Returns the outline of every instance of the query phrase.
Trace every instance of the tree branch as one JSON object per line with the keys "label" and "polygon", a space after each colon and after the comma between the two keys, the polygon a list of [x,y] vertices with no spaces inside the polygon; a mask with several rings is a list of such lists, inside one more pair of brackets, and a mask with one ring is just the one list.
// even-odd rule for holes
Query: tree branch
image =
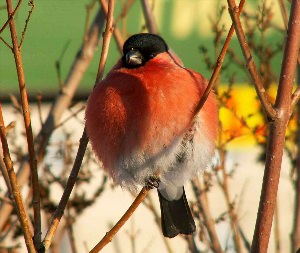
{"label": "tree branch", "polygon": [[147,0],[141,0],[142,8],[147,27],[149,32],[154,34],[158,34],[159,33],[157,25],[154,18],[153,13],[150,7],[149,1]]}
{"label": "tree branch", "polygon": [[[9,23],[11,36],[13,47],[13,51],[18,78],[21,98],[22,109],[25,127],[28,147],[29,155],[30,166],[32,185],[32,189],[33,195],[32,200],[34,215],[34,241],[36,248],[41,242],[41,223],[40,200],[40,194],[39,187],[37,166],[36,155],[34,147],[33,135],[32,130],[30,114],[30,110],[28,100],[27,92],[25,82],[25,76],[24,72],[21,52],[19,47],[16,29],[14,21],[14,18],[12,18]],[[12,4],[12,0],[6,0],[7,6],[8,17],[13,16]]]}
{"label": "tree branch", "polygon": [[[38,135],[37,154],[38,163],[40,162],[44,156],[47,145],[53,131],[59,123],[64,112],[69,106],[77,88],[95,53],[98,46],[99,39],[104,23],[104,12],[100,8],[90,27],[86,42],[80,48],[66,79],[65,84],[61,92],[59,92],[51,108],[47,119]],[[17,175],[19,184],[22,185],[29,179],[29,165],[27,161],[27,157],[24,157]],[[6,203],[3,203],[0,208],[0,231],[2,230],[14,207]]]}
{"label": "tree branch", "polygon": [[[114,26],[113,33],[114,37],[118,47],[119,51],[122,55],[123,52],[123,48],[124,40],[122,37],[121,33],[118,28],[117,28],[115,23],[113,21],[113,28]],[[107,0],[100,0],[101,7],[102,7],[107,18],[108,14],[108,7]]]}
{"label": "tree branch", "polygon": [[10,15],[9,16],[9,17],[2,27],[1,26],[0,33],[1,34],[10,22],[11,20],[14,16],[16,12],[19,8],[22,2],[22,0],[19,0],[17,5]]}
{"label": "tree branch", "polygon": [[247,63],[247,67],[252,78],[257,93],[260,100],[265,113],[269,120],[273,120],[276,116],[276,112],[272,105],[264,87],[251,54],[251,52],[246,40],[244,32],[242,28],[241,22],[239,18],[239,8],[235,5],[235,1],[233,0],[227,0],[229,8],[229,12],[231,16],[237,36],[239,40],[242,51],[245,59]]}
{"label": "tree branch", "polygon": [[16,175],[14,171],[13,164],[10,155],[10,153],[6,137],[6,131],[2,113],[2,107],[0,104],[0,135],[2,144],[3,152],[3,158],[9,178],[15,204],[18,218],[20,222],[23,232],[27,249],[29,253],[36,253],[36,252],[32,238],[32,234],[30,231],[29,221],[27,217],[28,217],[25,210],[20,192],[18,184]]}
{"label": "tree branch", "polygon": [[[223,251],[216,231],[215,224],[213,217],[211,215],[210,208],[209,210],[208,202],[204,193],[203,187],[202,187],[200,182],[198,178],[196,178],[191,181],[195,197],[196,197],[198,207],[202,214],[204,219],[205,225],[211,241],[211,247],[213,251],[214,252],[219,253],[223,253]],[[199,191],[203,190],[202,192]]]}
{"label": "tree branch", "polygon": [[48,250],[50,246],[55,233],[60,221],[62,217],[68,201],[73,188],[76,182],[76,181],[81,165],[88,142],[88,138],[87,137],[85,129],[80,140],[80,144],[77,153],[72,170],[69,177],[62,196],[58,205],[53,215],[52,219],[45,237],[43,241],[43,246],[44,250]]}
{"label": "tree branch", "polygon": [[[224,44],[220,53],[217,60],[214,70],[207,86],[197,106],[195,111],[195,115],[197,115],[203,106],[208,97],[208,96],[210,92],[214,86],[219,76],[220,71],[225,57],[227,51],[232,37],[234,32],[234,25],[232,24],[229,31]],[[241,0],[238,9],[238,14],[239,16],[243,8],[245,1],[246,0]]]}
{"label": "tree branch", "polygon": [[299,101],[300,97],[300,84],[299,84],[292,96],[291,101],[291,107],[294,108]]}
{"label": "tree branch", "polygon": [[[50,225],[46,235],[43,241],[43,245],[45,250],[49,248],[54,235],[60,221],[62,217],[67,204],[69,198],[76,181],[82,162],[84,155],[88,142],[88,138],[86,133],[86,129],[84,129],[80,142],[80,143],[74,164],[71,173],[69,177],[64,191],[58,206],[54,214]],[[107,58],[110,41],[113,29],[113,20],[114,0],[110,0],[108,8],[108,14],[107,18],[106,27],[103,38],[103,45],[101,53],[101,57],[99,63],[95,84],[96,85],[101,79],[103,75],[105,64]]]}
{"label": "tree branch", "polygon": [[283,59],[278,90],[275,105],[276,110],[278,111],[277,116],[274,121],[270,125],[270,132],[269,132],[264,176],[255,229],[251,248],[251,252],[255,253],[259,252],[263,253],[267,252],[272,223],[276,202],[281,165],[287,124],[289,120],[291,107],[291,97],[300,43],[300,1],[292,1],[290,17],[288,28],[288,34]]}
{"label": "tree branch", "polygon": [[89,253],[96,253],[98,252],[111,241],[114,236],[126,222],[129,219],[136,209],[144,199],[147,195],[149,190],[147,187],[143,187],[139,194],[126,212],[111,230],[108,232],[106,234],[102,239]]}

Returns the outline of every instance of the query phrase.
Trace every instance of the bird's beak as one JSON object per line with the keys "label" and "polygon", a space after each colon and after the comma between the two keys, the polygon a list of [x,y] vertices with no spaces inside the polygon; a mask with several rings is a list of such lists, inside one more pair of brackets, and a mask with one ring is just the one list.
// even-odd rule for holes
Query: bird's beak
{"label": "bird's beak", "polygon": [[126,64],[132,66],[138,66],[143,64],[144,58],[140,51],[136,50],[132,50],[128,52],[125,56]]}

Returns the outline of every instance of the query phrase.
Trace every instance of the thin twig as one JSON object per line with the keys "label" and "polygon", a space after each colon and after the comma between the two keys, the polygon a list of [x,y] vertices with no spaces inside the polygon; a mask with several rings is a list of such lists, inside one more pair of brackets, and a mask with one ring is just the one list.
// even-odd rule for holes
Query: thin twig
{"label": "thin twig", "polygon": [[0,135],[2,144],[3,152],[3,157],[4,161],[10,181],[10,184],[12,189],[13,197],[15,202],[19,220],[22,228],[25,240],[26,245],[28,252],[32,253],[36,253],[36,252],[32,238],[32,234],[30,231],[29,220],[24,207],[18,184],[16,175],[14,171],[13,164],[10,155],[10,153],[6,137],[6,131],[2,113],[2,107],[0,104]]}
{"label": "thin twig", "polygon": [[4,37],[0,36],[0,39],[12,52],[13,50],[12,46],[7,43],[3,38]]}
{"label": "thin twig", "polygon": [[285,140],[285,135],[287,124],[289,120],[291,107],[291,97],[293,86],[298,54],[300,45],[300,1],[292,1],[288,31],[287,41],[286,41],[279,84],[275,104],[275,109],[279,112],[274,122],[270,125],[270,130],[268,140],[265,168],[261,194],[254,233],[251,248],[252,253],[262,252],[263,253],[267,252],[276,202],[281,167],[283,151]]}
{"label": "thin twig", "polygon": [[76,157],[73,166],[72,170],[69,177],[62,196],[58,205],[53,215],[50,226],[49,227],[45,237],[43,241],[43,246],[45,250],[48,250],[51,244],[53,238],[63,214],[69,198],[73,188],[76,182],[81,165],[88,142],[88,138],[87,137],[85,129],[80,140],[80,142]]}
{"label": "thin twig", "polygon": [[5,164],[4,164],[2,155],[0,153],[0,170],[1,172],[7,187],[8,191],[8,195],[11,200],[13,196],[9,176],[6,169]]}
{"label": "thin twig", "polygon": [[[16,29],[14,19],[12,18],[9,23],[14,55],[18,78],[21,98],[23,115],[26,133],[28,147],[30,166],[31,173],[32,185],[33,196],[32,201],[34,213],[34,241],[36,248],[41,242],[41,224],[40,201],[40,196],[38,178],[37,164],[35,151],[34,146],[33,135],[31,123],[30,112],[26,87],[25,82],[25,76],[24,72],[21,52],[19,47]],[[8,16],[10,17],[13,13],[11,0],[6,0]]]}
{"label": "thin twig", "polygon": [[241,238],[239,230],[238,217],[236,212],[235,207],[231,200],[228,183],[228,174],[226,173],[225,166],[225,161],[226,163],[225,156],[226,154],[224,150],[221,150],[220,153],[221,166],[222,178],[223,178],[222,182],[220,181],[221,188],[224,195],[230,219],[230,223],[233,235],[233,237],[235,249],[237,253],[241,253],[242,251],[242,247]]}
{"label": "thin twig", "polygon": [[214,252],[219,253],[223,253],[223,251],[215,228],[215,223],[210,211],[208,204],[208,202],[205,196],[205,193],[198,178],[194,178],[191,182],[192,182],[193,191],[196,198],[198,207],[201,212],[203,216],[207,231],[209,235],[211,242],[211,247],[213,251]]}
{"label": "thin twig", "polygon": [[235,4],[235,0],[227,0],[229,8],[229,12],[231,16],[237,36],[239,40],[242,51],[247,64],[247,67],[251,76],[260,101],[268,119],[272,121],[276,116],[276,112],[272,105],[264,87],[261,79],[258,72],[252,56],[251,51],[248,44],[247,44],[245,35],[239,17],[239,8]]}
{"label": "thin twig", "polygon": [[153,11],[152,11],[148,0],[141,0],[142,6],[142,8],[147,27],[149,32],[151,33],[158,34],[158,28],[153,15]]}
{"label": "thin twig", "polygon": [[[99,36],[101,33],[104,22],[104,13],[101,8],[97,13],[90,28],[88,40],[86,44],[81,46],[71,67],[65,82],[65,85],[56,97],[55,102],[53,103],[44,125],[38,135],[38,150],[37,154],[38,162],[41,161],[45,154],[46,147],[53,132],[57,124],[59,124],[61,118],[64,112],[69,106],[77,88],[95,53],[98,46]],[[18,171],[18,180],[20,185],[22,185],[28,181],[30,168],[25,156]],[[0,231],[4,227],[13,209],[11,206],[4,203],[0,207]]]}
{"label": "thin twig", "polygon": [[[64,191],[58,206],[54,214],[50,225],[46,235],[43,241],[43,245],[45,250],[47,250],[51,244],[54,235],[63,214],[69,198],[76,181],[82,162],[84,155],[88,142],[88,138],[86,133],[86,129],[84,128],[77,154],[75,160],[71,173],[69,177]],[[105,32],[104,34],[102,51],[96,78],[95,85],[102,78],[107,57],[111,35],[112,34],[113,16],[114,2],[115,1],[111,0],[108,9],[108,15]],[[112,6],[110,5],[112,2]]]}
{"label": "thin twig", "polygon": [[[197,115],[200,111],[208,97],[209,94],[218,79],[221,68],[227,51],[232,37],[234,33],[234,25],[232,24],[229,31],[221,51],[219,55],[214,69],[211,77],[203,95],[202,96],[200,101],[197,106],[195,111],[195,115]],[[238,9],[238,15],[240,14],[243,8],[245,1],[246,0],[241,0]]]}
{"label": "thin twig", "polygon": [[18,3],[15,8],[12,12],[10,16],[9,14],[9,17],[2,27],[1,26],[0,33],[1,34],[3,32],[11,20],[14,16],[16,12],[19,8],[22,2],[22,0],[19,0]]}
{"label": "thin twig", "polygon": [[300,86],[298,86],[292,96],[291,101],[292,99],[291,103],[291,107],[294,108],[299,101],[300,97]]}
{"label": "thin twig", "polygon": [[104,73],[105,64],[107,59],[109,48],[110,43],[111,39],[114,29],[114,22],[113,18],[114,6],[114,0],[110,0],[108,5],[107,14],[107,18],[105,30],[103,36],[103,45],[101,53],[101,56],[99,64],[96,78],[95,82],[95,86],[102,78]]}
{"label": "thin twig", "polygon": [[288,19],[287,10],[285,4],[286,3],[282,0],[278,0],[278,1],[280,8],[281,13],[283,20],[284,25],[286,30],[288,29]]}
{"label": "thin twig", "polygon": [[25,37],[27,29],[30,19],[31,16],[33,12],[35,5],[34,6],[34,1],[32,0],[30,0],[28,4],[30,7],[31,5],[31,9],[30,9],[26,20],[25,23],[24,30],[23,28],[21,39],[19,46],[20,51],[21,50],[23,42],[24,42]]}
{"label": "thin twig", "polygon": [[[114,37],[118,47],[120,53],[124,52],[123,51],[123,49],[124,39],[122,37],[121,33],[118,28],[117,28],[115,23],[113,21],[113,28],[114,26],[113,33]],[[108,7],[107,0],[100,0],[101,7],[102,7],[105,13],[106,17],[108,16]]]}
{"label": "thin twig", "polygon": [[143,187],[139,194],[129,208],[121,218],[112,229],[108,232],[106,234],[102,239],[89,253],[96,253],[98,252],[111,241],[114,236],[119,230],[126,222],[129,219],[136,209],[144,199],[147,195],[149,190],[147,187]]}

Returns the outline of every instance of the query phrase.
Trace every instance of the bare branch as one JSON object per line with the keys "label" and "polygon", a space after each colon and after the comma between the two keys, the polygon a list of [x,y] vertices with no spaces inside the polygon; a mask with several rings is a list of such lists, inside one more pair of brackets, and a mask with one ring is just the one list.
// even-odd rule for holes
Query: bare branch
{"label": "bare branch", "polygon": [[2,113],[2,107],[0,104],[0,135],[2,144],[4,161],[10,181],[10,184],[12,189],[13,197],[15,202],[19,220],[23,231],[26,245],[28,252],[32,253],[36,253],[32,238],[32,234],[30,231],[29,220],[26,213],[20,192],[18,184],[16,175],[14,171],[13,164],[10,155],[10,153],[6,137],[6,131]]}
{"label": "bare branch", "polygon": [[22,2],[22,0],[19,0],[17,5],[10,15],[9,16],[9,17],[5,23],[1,28],[0,30],[0,34],[2,33],[10,22],[11,20],[14,16],[16,12],[19,8]]}
{"label": "bare branch", "polygon": [[251,53],[249,46],[246,41],[245,35],[239,17],[239,8],[235,5],[235,1],[233,0],[227,0],[229,8],[229,10],[234,26],[236,33],[240,43],[241,48],[243,52],[244,57],[247,63],[247,67],[251,76],[256,89],[256,91],[261,102],[266,115],[270,120],[274,120],[276,116],[276,112],[272,105],[264,87],[258,72],[252,56]]}
{"label": "bare branch", "polygon": [[143,187],[139,194],[126,212],[111,230],[108,232],[106,234],[102,239],[89,253],[96,253],[98,252],[110,242],[114,236],[119,230],[126,222],[129,219],[136,209],[144,199],[147,195],[149,190],[147,187]]}
{"label": "bare branch", "polygon": [[0,40],[12,51],[13,51],[13,48],[3,39],[4,38],[0,36]]}
{"label": "bare branch", "polygon": [[[54,129],[59,123],[64,111],[68,108],[79,84],[95,53],[98,46],[99,34],[101,33],[104,22],[104,13],[101,8],[96,15],[89,31],[88,40],[84,45],[82,45],[71,67],[63,88],[61,92],[57,95],[56,99],[51,108],[48,116],[38,136],[38,161],[40,162],[44,156],[47,144]],[[22,185],[29,180],[29,165],[27,161],[27,157],[24,157],[17,175],[19,184]],[[4,203],[0,207],[0,231],[4,227],[13,209],[11,205]]]}
{"label": "bare branch", "polygon": [[299,101],[300,97],[300,83],[299,85],[293,94],[291,100],[291,107],[294,108]]}
{"label": "bare branch", "polygon": [[5,164],[4,164],[2,155],[0,155],[0,170],[4,179],[6,185],[8,190],[8,195],[11,200],[13,196],[13,195],[11,186],[9,176],[6,169]]}
{"label": "bare branch", "polygon": [[[40,201],[40,197],[38,177],[37,164],[35,151],[34,146],[33,135],[31,123],[30,112],[26,87],[25,82],[25,76],[24,72],[21,52],[18,44],[18,40],[16,30],[14,19],[12,18],[9,23],[12,42],[13,44],[13,51],[18,78],[22,105],[22,109],[25,127],[28,147],[31,175],[33,196],[32,201],[34,213],[34,242],[37,247],[41,242],[41,224]],[[13,12],[12,7],[12,0],[6,0],[7,4],[7,8],[8,16],[12,16]]]}
{"label": "bare branch", "polygon": [[[221,51],[218,57],[214,70],[207,86],[202,96],[200,101],[195,110],[195,115],[197,115],[203,106],[208,97],[209,94],[211,90],[214,86],[219,76],[219,74],[228,48],[232,37],[234,32],[234,28],[233,24],[232,24],[229,31]],[[241,0],[241,1],[238,8],[238,15],[240,14],[243,8],[245,1],[246,0]]]}
{"label": "bare branch", "polygon": [[[115,23],[113,23],[113,28],[114,26],[113,33],[114,37],[116,42],[118,46],[119,51],[121,54],[123,49],[124,39],[122,37],[121,33],[118,28],[117,28]],[[102,7],[105,13],[106,17],[108,16],[108,7],[107,0],[100,0],[101,7]]]}
{"label": "bare branch", "polygon": [[[76,181],[82,162],[84,155],[88,142],[88,138],[86,133],[86,129],[84,129],[82,136],[80,140],[80,143],[76,157],[71,173],[69,177],[64,191],[58,206],[54,214],[50,225],[44,240],[43,245],[46,250],[50,247],[52,240],[61,218],[62,218],[65,209],[69,198]],[[114,0],[110,0],[108,8],[108,14],[105,32],[104,33],[103,44],[100,61],[99,62],[99,66],[96,77],[95,84],[102,78],[104,70],[105,64],[107,58],[110,41],[112,34],[113,24],[113,20]]]}
{"label": "bare branch", "polygon": [[113,34],[114,26],[113,14],[114,10],[114,0],[110,0],[108,6],[106,26],[103,36],[103,45],[101,53],[101,56],[99,64],[96,78],[95,82],[95,86],[102,78],[104,73],[105,64],[107,59],[109,48],[110,43],[112,34]]}
{"label": "bare branch", "polygon": [[291,107],[291,97],[295,73],[300,43],[300,1],[292,1],[287,40],[286,42],[278,90],[275,105],[276,110],[279,112],[277,116],[270,126],[270,132],[268,138],[268,144],[267,149],[265,169],[261,194],[255,229],[251,249],[251,253],[261,252],[263,253],[267,251],[272,224],[277,195],[281,166],[287,124],[289,120]]}
{"label": "bare branch", "polygon": [[80,140],[80,144],[77,153],[72,170],[69,177],[62,196],[59,203],[57,208],[54,213],[49,227],[45,237],[43,241],[43,246],[45,250],[48,250],[51,244],[53,238],[63,214],[69,198],[76,181],[81,165],[88,142],[88,138],[87,137],[85,129]]}
{"label": "bare branch", "polygon": [[203,190],[203,188],[198,178],[196,178],[191,181],[193,186],[194,194],[196,198],[199,210],[200,210],[202,215],[203,215],[204,220],[211,242],[211,247],[215,253],[223,253],[223,251],[216,231],[215,224],[213,217],[212,217],[204,191],[200,192],[198,191]]}
{"label": "bare branch", "polygon": [[157,25],[155,21],[155,19],[153,15],[153,11],[151,10],[150,5],[148,0],[141,0],[143,13],[144,13],[144,16],[148,30],[151,33],[157,34],[159,33]]}
{"label": "bare branch", "polygon": [[29,11],[27,19],[26,19],[24,28],[22,34],[21,40],[19,45],[19,49],[23,48],[22,47],[23,41],[24,43],[25,36],[27,29],[30,19],[31,15],[32,15],[35,5],[34,6],[34,1],[32,0],[30,0],[28,4],[30,7],[31,5],[31,9]]}
{"label": "bare branch", "polygon": [[285,3],[283,0],[278,0],[279,5],[280,7],[281,13],[283,20],[284,25],[286,30],[288,29],[288,17],[286,8]]}

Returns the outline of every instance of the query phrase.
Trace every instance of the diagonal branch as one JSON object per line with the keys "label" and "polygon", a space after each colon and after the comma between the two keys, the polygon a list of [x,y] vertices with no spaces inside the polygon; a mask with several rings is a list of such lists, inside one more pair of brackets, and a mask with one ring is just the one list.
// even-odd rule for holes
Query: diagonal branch
{"label": "diagonal branch", "polygon": [[136,209],[144,199],[147,195],[149,191],[149,188],[145,187],[143,187],[139,194],[129,208],[121,218],[112,229],[108,232],[106,234],[102,239],[89,253],[96,253],[98,252],[110,242],[114,236],[126,222],[129,219]]}
{"label": "diagonal branch", "polygon": [[254,62],[249,46],[246,41],[246,38],[239,17],[239,9],[236,5],[234,0],[227,0],[229,8],[229,12],[231,16],[234,26],[244,57],[246,61],[248,70],[251,76],[257,93],[262,105],[264,111],[266,115],[269,120],[274,120],[276,116],[276,112],[272,105],[270,100],[267,94]]}
{"label": "diagonal branch", "polygon": [[299,101],[300,97],[300,85],[299,83],[295,91],[292,96],[291,101],[291,107],[294,108]]}
{"label": "diagonal branch", "polygon": [[288,27],[288,34],[285,47],[279,84],[275,105],[276,110],[278,110],[278,115],[270,125],[270,130],[268,140],[266,159],[265,169],[259,206],[257,215],[256,224],[251,249],[252,253],[260,252],[264,253],[267,252],[276,202],[283,152],[285,141],[285,134],[291,111],[291,98],[299,49],[300,45],[300,1],[292,1],[289,24]]}
{"label": "diagonal branch", "polygon": [[156,34],[160,33],[158,31],[157,23],[156,25],[155,19],[148,0],[141,0],[142,8],[144,15],[144,16],[146,23],[146,27],[147,27],[149,32],[152,33]]}
{"label": "diagonal branch", "polygon": [[[113,33],[114,37],[118,47],[119,52],[122,54],[123,47],[124,41],[124,39],[123,39],[120,31],[116,26],[115,22],[113,20],[113,28],[114,26]],[[100,0],[101,7],[102,7],[107,18],[108,14],[108,7],[107,0]]]}
{"label": "diagonal branch", "polygon": [[[214,86],[219,76],[220,71],[225,57],[227,51],[232,37],[234,32],[234,25],[232,24],[229,31],[224,44],[221,51],[219,55],[213,72],[208,84],[198,105],[197,106],[194,114],[197,115],[203,106],[208,97],[208,96],[210,92]],[[241,0],[238,9],[238,14],[239,16],[243,8],[245,1],[246,0]]]}
{"label": "diagonal branch", "polygon": [[88,143],[88,139],[85,131],[84,131],[80,140],[80,144],[77,153],[73,167],[65,187],[64,191],[57,208],[56,209],[53,215],[52,219],[45,237],[43,241],[43,246],[44,250],[48,250],[50,246],[55,233],[62,217],[73,188],[76,182],[77,177],[80,169],[85,152]]}
{"label": "diagonal branch", "polygon": [[[31,123],[30,112],[26,87],[25,82],[25,76],[24,72],[21,52],[19,47],[16,29],[14,19],[12,18],[9,23],[11,36],[13,47],[13,51],[18,78],[21,98],[22,108],[27,140],[29,155],[30,168],[31,172],[32,186],[33,197],[32,200],[34,215],[34,242],[37,247],[41,241],[41,221],[40,198],[40,194],[39,187],[37,166],[36,155],[34,147],[33,135]],[[9,17],[13,15],[12,4],[12,0],[7,0],[7,11]]]}
{"label": "diagonal branch", "polygon": [[[67,204],[69,198],[76,181],[82,162],[88,142],[88,139],[85,127],[80,140],[80,143],[74,164],[70,175],[67,182],[65,189],[61,198],[58,206],[54,214],[50,225],[43,242],[43,246],[46,251],[50,246],[56,230],[62,217]],[[108,7],[108,13],[106,27],[103,38],[103,44],[99,66],[96,77],[95,84],[96,85],[98,81],[102,78],[104,70],[105,64],[107,58],[110,41],[113,29],[113,18],[114,0],[110,0]]]}
{"label": "diagonal branch", "polygon": [[32,235],[30,231],[29,224],[29,220],[26,213],[23,203],[18,184],[16,175],[14,171],[13,164],[11,160],[10,153],[6,137],[6,131],[3,118],[2,111],[2,107],[0,104],[0,135],[2,144],[3,152],[3,158],[6,168],[12,190],[14,200],[18,215],[17,215],[21,225],[23,232],[27,249],[29,253],[36,253],[36,252],[32,239]]}
{"label": "diagonal branch", "polygon": [[[102,30],[104,22],[104,13],[102,9],[99,9],[89,30],[86,42],[80,47],[72,66],[71,67],[62,90],[57,95],[54,103],[53,103],[49,113],[47,119],[38,135],[37,153],[38,163],[42,160],[45,153],[46,147],[53,131],[60,122],[60,120],[64,112],[69,106],[77,88],[96,51],[99,41],[99,36]],[[17,175],[19,184],[22,185],[28,180],[30,171],[28,162],[26,156],[22,162]],[[7,203],[2,203],[0,207],[0,232],[5,225],[13,209],[11,205]]]}
{"label": "diagonal branch", "polygon": [[16,12],[19,8],[22,2],[22,0],[19,0],[17,5],[14,10],[13,10],[9,16],[9,17],[2,27],[1,26],[0,33],[1,34],[10,22],[14,16]]}

